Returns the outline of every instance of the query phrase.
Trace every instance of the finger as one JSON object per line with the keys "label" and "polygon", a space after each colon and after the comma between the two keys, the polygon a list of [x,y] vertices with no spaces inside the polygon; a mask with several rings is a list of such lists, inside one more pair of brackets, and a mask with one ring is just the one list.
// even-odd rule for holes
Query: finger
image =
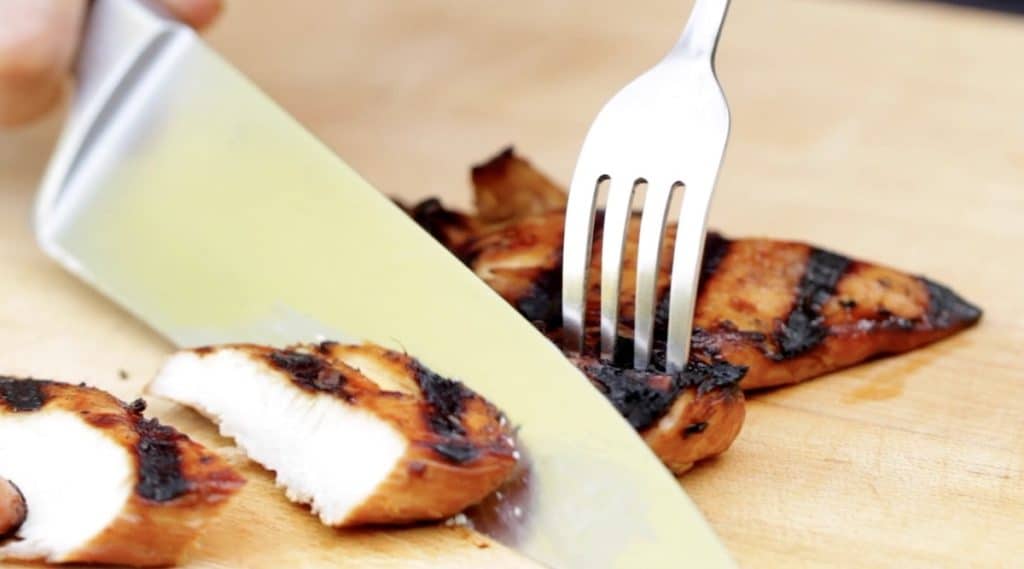
{"label": "finger", "polygon": [[23,495],[15,484],[0,477],[0,540],[4,540],[14,535],[24,522],[27,514],[27,506]]}
{"label": "finger", "polygon": [[81,30],[85,2],[77,0],[0,0],[0,64],[0,125],[12,125],[25,123],[45,113],[59,101]]}
{"label": "finger", "polygon": [[202,29],[210,25],[217,17],[222,9],[222,4],[221,0],[163,0],[163,2],[175,16],[196,29]]}

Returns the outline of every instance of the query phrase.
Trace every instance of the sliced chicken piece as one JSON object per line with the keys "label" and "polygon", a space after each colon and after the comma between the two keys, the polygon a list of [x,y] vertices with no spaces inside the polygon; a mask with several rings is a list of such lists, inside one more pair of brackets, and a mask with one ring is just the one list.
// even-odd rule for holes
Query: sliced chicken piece
{"label": "sliced chicken piece", "polygon": [[428,199],[407,210],[414,220],[448,248],[457,250],[484,232],[508,223],[513,223],[526,217],[564,208],[567,197],[563,190],[508,147],[492,159],[472,167],[471,176],[474,188],[475,214],[469,215],[444,208],[437,198]]}
{"label": "sliced chicken piece", "polygon": [[[708,362],[718,360],[748,368],[740,384],[745,390],[800,382],[885,354],[901,353],[941,339],[977,323],[982,311],[944,286],[933,281],[801,243],[766,239],[731,240],[717,233],[708,234],[695,313],[691,359]],[[556,337],[561,325],[561,213],[527,217],[465,243],[460,251],[471,268],[525,316]],[[624,271],[620,301],[620,336],[628,340],[633,334],[635,275],[629,267]],[[666,243],[657,288],[660,303],[655,325],[655,335],[664,339],[670,271],[671,243]],[[587,300],[587,319],[591,324],[600,321],[599,275],[593,266]],[[631,220],[625,254],[627,268],[634,262],[640,220]],[[594,352],[600,338],[597,326],[588,329],[587,342]],[[618,361],[631,362],[630,343],[625,341]],[[595,237],[595,258],[599,258],[600,234]]]}
{"label": "sliced chicken piece", "polygon": [[0,472],[16,482],[27,513],[21,525],[0,542],[0,558],[53,562],[98,563],[134,566],[165,566],[175,564],[189,545],[245,481],[216,455],[172,428],[142,416],[145,404],[140,400],[127,405],[105,392],[88,387],[28,379],[0,378]]}
{"label": "sliced chicken piece", "polygon": [[27,507],[23,496],[17,486],[4,478],[0,478],[0,545],[14,536],[24,522],[27,515]]}
{"label": "sliced chicken piece", "polygon": [[500,411],[456,381],[439,376],[410,356],[373,345],[344,345],[326,342],[281,349],[252,345],[231,345],[183,351],[171,357],[148,388],[149,392],[194,408],[218,423],[223,434],[233,438],[249,457],[276,472],[277,480],[291,500],[309,505],[325,524],[338,527],[366,524],[395,524],[446,518],[483,499],[509,477],[518,459],[512,430]]}
{"label": "sliced chicken piece", "polygon": [[[694,461],[725,451],[738,433],[743,419],[742,398],[736,391],[799,382],[885,354],[910,350],[953,334],[977,322],[982,312],[947,288],[928,279],[860,261],[800,243],[760,239],[731,240],[713,232],[707,237],[696,310],[690,366],[675,378],[656,372],[664,358],[664,343],[656,344],[653,370],[629,370],[634,307],[635,263],[639,223],[638,217],[629,222],[620,300],[620,347],[613,363],[578,357],[574,361],[632,423],[670,468],[679,473]],[[564,215],[562,202],[552,196],[553,183],[508,149],[473,170],[490,172],[484,184],[474,175],[477,205],[488,209],[473,215],[447,210],[435,199],[413,209],[415,218],[522,314],[555,340],[561,336],[561,250]],[[674,226],[668,227],[656,289],[660,301],[655,335],[664,339]],[[599,268],[602,223],[597,219],[587,304],[587,322],[600,321]],[[590,354],[598,351],[599,327],[588,328],[585,340]],[[690,417],[713,417],[709,422]]]}
{"label": "sliced chicken piece", "polygon": [[410,209],[406,208],[415,221],[436,239],[450,248],[460,247],[478,235],[482,226],[475,218],[450,210],[445,209],[438,199],[427,199]]}
{"label": "sliced chicken piece", "polygon": [[570,356],[570,360],[580,369],[642,436],[647,443],[672,472],[680,474],[690,469],[697,461],[724,452],[738,435],[745,416],[744,397],[737,384],[745,369],[722,362],[708,363],[692,361],[682,373],[676,374],[636,370],[590,357]]}

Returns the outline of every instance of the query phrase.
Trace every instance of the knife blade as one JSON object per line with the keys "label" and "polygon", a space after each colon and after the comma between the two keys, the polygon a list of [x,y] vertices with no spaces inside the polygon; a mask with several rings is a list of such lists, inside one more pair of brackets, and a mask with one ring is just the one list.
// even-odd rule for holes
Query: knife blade
{"label": "knife blade", "polygon": [[632,429],[559,351],[409,218],[188,29],[149,4],[119,0],[95,0],[76,69],[79,84],[63,134],[43,180],[35,215],[36,234],[44,251],[179,346],[244,341],[277,344],[326,338],[371,341],[406,350],[439,372],[457,378],[498,405],[517,425],[530,467],[505,503],[477,509],[478,527],[539,562],[558,569],[694,567],[730,567],[733,562],[697,509]]}

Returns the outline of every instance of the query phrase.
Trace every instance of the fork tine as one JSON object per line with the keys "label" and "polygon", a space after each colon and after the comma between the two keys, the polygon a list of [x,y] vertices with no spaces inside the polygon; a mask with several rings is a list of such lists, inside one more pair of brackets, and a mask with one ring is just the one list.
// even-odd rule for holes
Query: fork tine
{"label": "fork tine", "polygon": [[711,180],[697,181],[693,184],[687,184],[678,222],[674,251],[670,289],[666,366],[671,371],[682,371],[688,360],[700,266],[702,261],[705,238],[705,225],[714,183],[714,175]]}
{"label": "fork tine", "polygon": [[[592,248],[595,193],[592,184],[599,170],[614,175],[616,187],[624,182],[616,178],[624,172],[637,177],[651,175],[658,184],[670,184],[648,192],[638,242],[636,288],[633,345],[634,367],[649,369],[654,345],[654,321],[658,309],[657,289],[659,264],[672,188],[681,181],[686,187],[675,244],[669,289],[666,369],[679,372],[687,365],[708,206],[729,134],[730,112],[714,71],[714,54],[729,0],[695,0],[690,20],[678,42],[661,61],[626,85],[603,106],[586,134],[572,179],[565,226],[562,311],[565,350],[578,353],[583,351],[589,259]],[[601,280],[601,357],[613,357],[617,340],[623,248],[630,199],[619,190],[611,193],[603,238]]]}
{"label": "fork tine", "polygon": [[563,245],[562,317],[563,321],[563,345],[570,352],[583,353],[583,341],[586,293],[592,246],[594,215],[598,187],[608,176],[594,177],[575,174],[572,180],[566,210]]}
{"label": "fork tine", "polygon": [[646,198],[644,202],[638,241],[634,333],[634,368],[643,370],[649,367],[653,342],[654,324],[656,305],[656,285],[660,267],[662,245],[672,193],[680,184],[676,183],[670,186],[662,184],[655,185],[649,182]]}
{"label": "fork tine", "polygon": [[610,183],[608,198],[604,214],[604,224],[602,236],[600,350],[602,359],[613,360],[618,331],[619,301],[625,237],[631,215],[631,205],[634,192],[638,182],[627,178],[613,178]]}

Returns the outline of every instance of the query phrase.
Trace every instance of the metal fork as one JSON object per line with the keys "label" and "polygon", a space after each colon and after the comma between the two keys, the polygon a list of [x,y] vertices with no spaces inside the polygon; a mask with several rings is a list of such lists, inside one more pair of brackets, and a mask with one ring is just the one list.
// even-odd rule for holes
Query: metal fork
{"label": "metal fork", "polygon": [[601,258],[601,358],[613,358],[618,332],[620,283],[625,240],[636,186],[646,184],[637,253],[634,345],[634,368],[645,369],[650,365],[654,328],[656,281],[669,206],[673,192],[682,188],[684,193],[678,221],[670,285],[666,364],[669,371],[682,371],[688,359],[698,276],[703,252],[706,218],[729,132],[729,110],[714,71],[714,54],[729,0],[696,0],[683,34],[671,51],[655,66],[622,89],[600,111],[584,141],[570,187],[564,233],[562,306],[565,348],[581,354],[585,327],[585,307],[598,187],[607,181],[608,195],[604,216]]}

